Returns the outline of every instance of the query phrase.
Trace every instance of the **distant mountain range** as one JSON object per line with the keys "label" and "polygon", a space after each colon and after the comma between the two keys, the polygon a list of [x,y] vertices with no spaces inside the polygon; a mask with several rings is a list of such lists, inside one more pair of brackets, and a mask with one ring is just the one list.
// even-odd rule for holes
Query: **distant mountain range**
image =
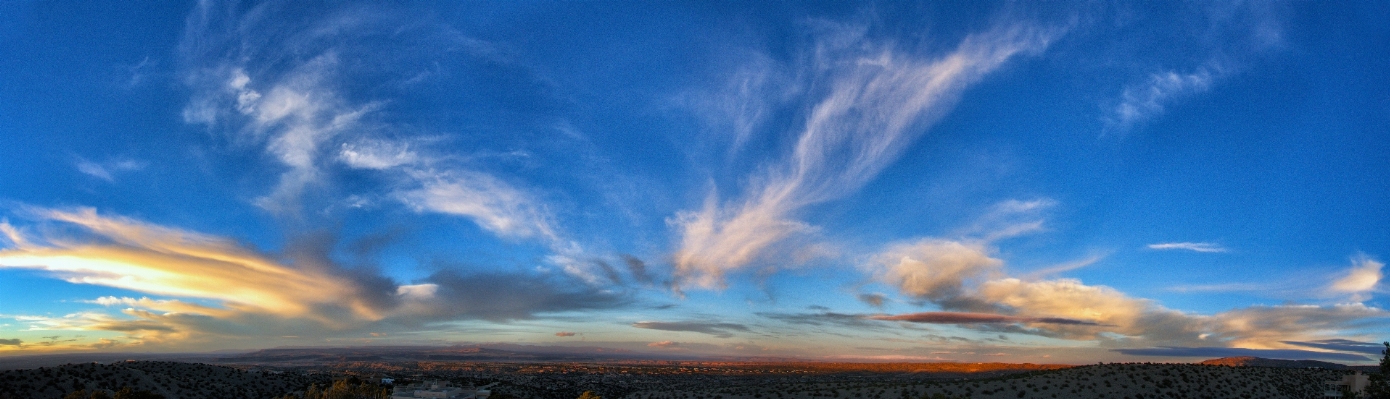
{"label": "distant mountain range", "polygon": [[446,361],[466,361],[477,362],[490,361],[513,362],[575,362],[641,360],[687,360],[704,359],[696,356],[680,356],[660,355],[609,348],[587,347],[535,346],[508,344],[493,344],[484,346],[452,346],[442,347],[420,346],[384,346],[327,348],[323,347],[289,348],[273,348],[237,355],[218,357],[216,363],[316,364],[350,362]]}

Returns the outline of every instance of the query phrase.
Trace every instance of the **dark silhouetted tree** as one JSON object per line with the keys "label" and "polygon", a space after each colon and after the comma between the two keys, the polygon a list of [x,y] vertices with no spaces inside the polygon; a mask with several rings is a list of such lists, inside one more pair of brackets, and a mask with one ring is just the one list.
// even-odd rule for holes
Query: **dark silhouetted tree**
{"label": "dark silhouetted tree", "polygon": [[1385,348],[1382,352],[1383,356],[1380,362],[1378,373],[1372,373],[1369,378],[1369,383],[1365,390],[1366,398],[1373,399],[1390,399],[1390,342],[1382,342]]}

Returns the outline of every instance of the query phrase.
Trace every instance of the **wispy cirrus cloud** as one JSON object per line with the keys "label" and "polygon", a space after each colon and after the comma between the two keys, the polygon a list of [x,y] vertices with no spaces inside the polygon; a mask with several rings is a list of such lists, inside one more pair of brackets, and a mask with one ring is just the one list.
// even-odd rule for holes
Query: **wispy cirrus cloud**
{"label": "wispy cirrus cloud", "polygon": [[863,29],[838,28],[815,45],[814,57],[805,64],[806,74],[826,83],[823,90],[809,94],[808,113],[803,125],[794,133],[795,143],[787,157],[754,174],[743,198],[724,202],[712,192],[701,210],[680,212],[670,223],[679,229],[680,243],[674,256],[677,277],[682,285],[712,288],[724,285],[724,274],[756,262],[772,248],[794,236],[814,231],[815,227],[795,219],[797,212],[806,206],[841,198],[859,189],[899,156],[904,148],[950,110],[964,90],[1017,55],[1037,53],[1044,49],[1058,32],[1025,25],[1000,26],[966,37],[951,51],[936,57],[919,57],[900,52],[891,45],[876,44],[864,36]]}
{"label": "wispy cirrus cloud", "polygon": [[1217,243],[1203,242],[1169,242],[1165,243],[1148,244],[1146,248],[1157,250],[1182,250],[1206,253],[1222,253],[1229,252],[1229,249]]}
{"label": "wispy cirrus cloud", "polygon": [[[276,14],[278,5],[262,4],[249,11],[203,2],[190,14],[180,50],[187,65],[184,82],[194,91],[183,112],[185,122],[232,134],[233,143],[258,147],[285,168],[271,192],[256,199],[256,204],[279,215],[297,215],[309,187],[332,187],[338,168],[377,173],[393,183],[376,188],[386,194],[373,193],[369,196],[390,198],[413,210],[468,218],[490,233],[509,238],[538,238],[558,243],[554,221],[533,193],[496,175],[473,168],[443,150],[430,147],[440,140],[418,137],[392,122],[387,99],[354,99],[345,87],[354,77],[340,59],[354,56],[358,48],[345,44],[365,36],[400,28],[386,17],[362,8],[345,7],[292,24],[266,16]],[[461,39],[431,31],[415,34]],[[420,30],[441,29],[410,26]],[[479,43],[468,41],[470,49]]]}
{"label": "wispy cirrus cloud", "polygon": [[131,159],[119,159],[102,162],[96,162],[81,158],[77,158],[75,166],[79,172],[94,177],[110,182],[114,182],[116,174],[124,172],[136,171],[141,170],[148,166],[147,162]]}
{"label": "wispy cirrus cloud", "polygon": [[1208,91],[1216,78],[1220,75],[1220,69],[1213,66],[1204,66],[1190,72],[1169,71],[1151,74],[1145,82],[1128,86],[1124,89],[1119,102],[1111,111],[1106,120],[1106,131],[1126,132],[1137,125],[1162,115],[1168,104],[1183,98]]}

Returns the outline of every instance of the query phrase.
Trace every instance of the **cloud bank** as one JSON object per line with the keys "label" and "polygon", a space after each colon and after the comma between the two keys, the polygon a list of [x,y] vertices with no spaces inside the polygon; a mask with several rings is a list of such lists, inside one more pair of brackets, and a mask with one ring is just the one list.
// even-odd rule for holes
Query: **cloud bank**
{"label": "cloud bank", "polygon": [[244,340],[283,335],[313,334],[328,337],[371,328],[375,331],[449,321],[476,319],[498,321],[532,318],[538,313],[615,308],[629,302],[624,293],[597,290],[564,277],[540,274],[481,273],[462,274],[445,268],[414,284],[399,284],[367,268],[346,268],[329,258],[327,246],[312,239],[293,244],[281,255],[272,255],[250,249],[224,238],[154,225],[127,218],[101,215],[92,209],[59,210],[32,208],[28,212],[45,225],[42,231],[69,233],[34,234],[6,223],[12,245],[0,251],[0,267],[42,270],[72,283],[113,287],[151,295],[194,300],[106,296],[89,301],[105,307],[123,307],[119,317],[96,311],[58,317],[34,316],[24,321],[43,329],[109,331],[127,334],[127,342],[191,344],[219,337],[237,337]]}

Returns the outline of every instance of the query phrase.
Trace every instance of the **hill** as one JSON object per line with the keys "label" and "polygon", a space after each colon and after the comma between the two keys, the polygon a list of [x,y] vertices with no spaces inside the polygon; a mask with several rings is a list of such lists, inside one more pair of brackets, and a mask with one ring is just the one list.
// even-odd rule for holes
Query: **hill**
{"label": "hill", "polygon": [[1291,368],[1319,368],[1331,370],[1347,370],[1360,371],[1364,373],[1379,373],[1379,367],[1374,365],[1366,366],[1351,366],[1335,363],[1310,360],[1297,360],[1275,359],[1244,356],[1242,357],[1228,357],[1206,360],[1200,363],[1204,365],[1237,366],[1264,367]]}
{"label": "hill", "polygon": [[850,379],[811,381],[791,381],[779,383],[724,384],[699,387],[637,391],[618,398],[623,399],[828,399],[839,398],[908,399],[940,394],[950,397],[965,397],[976,399],[1053,398],[1084,399],[1119,398],[1143,399],[1174,398],[1214,398],[1237,399],[1260,398],[1320,398],[1324,389],[1323,382],[1337,379],[1347,371],[1301,368],[1240,367],[1188,364],[1137,364],[1105,364],[1020,373],[994,378],[941,380],[922,378],[891,381],[857,381]]}
{"label": "hill", "polygon": [[90,363],[65,365],[32,369],[0,371],[0,399],[60,399],[65,393],[81,389],[115,391],[127,386],[140,390],[147,390],[171,399],[184,398],[230,399],[235,398],[269,398],[300,390],[312,383],[324,385],[330,382],[327,376],[240,370],[236,368],[203,364],[156,361],[123,361],[110,364]]}

